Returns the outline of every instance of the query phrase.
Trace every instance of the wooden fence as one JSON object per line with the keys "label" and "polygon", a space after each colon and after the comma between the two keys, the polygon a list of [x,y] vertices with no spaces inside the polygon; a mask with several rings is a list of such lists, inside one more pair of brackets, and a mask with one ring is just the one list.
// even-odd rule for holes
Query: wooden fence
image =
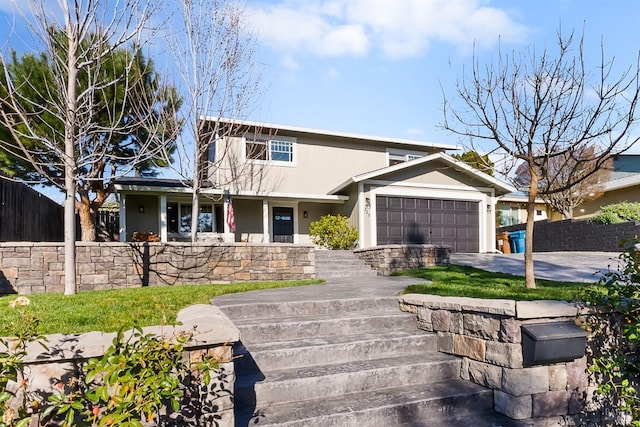
{"label": "wooden fence", "polygon": [[23,184],[10,181],[0,178],[0,241],[33,241],[37,242],[46,241],[58,242],[64,239],[63,215],[63,207],[47,197]]}

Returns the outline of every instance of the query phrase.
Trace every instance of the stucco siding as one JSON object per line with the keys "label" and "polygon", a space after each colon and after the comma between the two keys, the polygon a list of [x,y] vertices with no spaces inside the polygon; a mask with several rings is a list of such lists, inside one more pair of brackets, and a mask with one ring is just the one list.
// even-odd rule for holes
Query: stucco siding
{"label": "stucco siding", "polygon": [[131,238],[134,232],[151,232],[155,234],[159,234],[159,222],[158,213],[159,205],[158,196],[152,195],[127,195],[126,203],[128,208],[126,217],[127,231],[127,241]]}
{"label": "stucco siding", "polygon": [[[384,145],[366,141],[356,141],[333,138],[321,138],[297,135],[295,147],[294,160],[291,164],[248,160],[244,165],[238,164],[242,159],[244,145],[243,138],[231,138],[227,141],[231,144],[230,153],[237,153],[225,160],[227,164],[217,173],[226,174],[226,178],[218,178],[218,182],[234,181],[232,188],[257,191],[309,194],[325,194],[344,182],[346,178],[389,166],[387,149]],[[240,176],[232,179],[229,175],[230,171],[244,171],[247,176]],[[411,152],[427,155],[431,152],[425,146],[424,151],[417,149]],[[278,134],[284,136],[290,137],[285,134]]]}
{"label": "stucco siding", "polygon": [[263,221],[263,210],[262,201],[258,200],[245,200],[236,198],[233,201],[234,214],[236,227],[235,237],[235,241],[254,243],[263,243],[264,238]]}
{"label": "stucco siding", "polygon": [[601,207],[625,201],[632,202],[640,202],[640,188],[636,186],[617,190],[609,191],[599,198],[585,203],[574,210],[574,217],[578,218],[581,217],[590,217],[597,213],[601,208]]}
{"label": "stucco siding", "polygon": [[458,187],[463,186],[473,188],[477,185],[486,186],[466,175],[440,162],[435,162],[424,165],[419,168],[412,168],[395,172],[380,176],[376,179],[382,181],[386,180],[395,181],[413,184],[417,184],[437,186],[454,186]]}

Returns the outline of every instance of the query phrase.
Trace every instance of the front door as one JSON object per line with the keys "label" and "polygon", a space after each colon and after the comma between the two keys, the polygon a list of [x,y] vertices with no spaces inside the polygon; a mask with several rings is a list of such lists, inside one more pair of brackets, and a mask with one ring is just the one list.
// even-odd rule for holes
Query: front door
{"label": "front door", "polygon": [[293,208],[283,207],[273,207],[273,242],[278,243],[293,243],[293,234],[294,229],[293,220]]}

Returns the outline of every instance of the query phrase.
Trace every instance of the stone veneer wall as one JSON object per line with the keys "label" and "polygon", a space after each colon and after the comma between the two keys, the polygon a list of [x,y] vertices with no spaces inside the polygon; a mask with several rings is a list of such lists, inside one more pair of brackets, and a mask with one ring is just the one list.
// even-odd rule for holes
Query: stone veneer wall
{"label": "stone veneer wall", "polygon": [[579,310],[575,305],[557,301],[529,301],[491,300],[457,297],[443,297],[430,295],[408,294],[400,297],[400,306],[403,311],[417,314],[419,329],[438,333],[438,351],[462,357],[461,377],[494,390],[494,407],[496,411],[514,419],[522,420],[532,418],[557,418],[552,425],[571,425],[572,416],[580,413],[586,405],[586,396],[593,392],[589,387],[586,356],[574,361],[543,366],[524,367],[521,340],[521,326],[527,324],[569,320],[575,321]]}
{"label": "stone veneer wall", "polygon": [[[212,374],[212,379],[205,393],[200,389],[200,404],[196,405],[203,411],[199,420],[194,420],[190,409],[183,414],[185,420],[179,425],[192,426],[234,426],[233,398],[235,375],[232,353],[232,345],[240,339],[239,331],[220,309],[212,305],[201,304],[188,307],[180,311],[177,316],[178,326],[157,326],[143,328],[144,334],[151,334],[170,338],[180,333],[194,333],[193,339],[185,346],[187,360],[194,361],[206,354],[217,357],[220,361],[219,370]],[[30,343],[27,348],[27,356],[23,359],[25,363],[26,391],[30,396],[38,396],[45,399],[54,392],[56,385],[62,382],[65,386],[64,392],[70,391],[68,386],[79,375],[78,368],[91,357],[101,357],[106,349],[112,345],[116,333],[89,332],[91,333],[69,335],[57,334],[47,336],[47,351],[37,342]],[[6,389],[16,392],[12,406],[20,405],[22,394],[17,383],[10,381]]]}
{"label": "stone veneer wall", "polygon": [[440,246],[415,244],[417,245],[384,245],[370,248],[358,249],[354,250],[355,254],[378,272],[378,275],[388,275],[399,270],[415,268],[421,268],[426,266],[441,265],[448,265],[450,261],[451,248]]}
{"label": "stone veneer wall", "polygon": [[[235,243],[214,245],[201,243],[116,243],[78,242],[76,246],[77,282],[79,290],[112,289],[171,284],[225,283],[243,281],[294,280],[315,278],[315,252],[312,246],[285,244],[268,244]],[[64,291],[64,248],[62,243],[41,243],[37,242],[19,243],[0,243],[0,294],[17,293],[26,294]]]}

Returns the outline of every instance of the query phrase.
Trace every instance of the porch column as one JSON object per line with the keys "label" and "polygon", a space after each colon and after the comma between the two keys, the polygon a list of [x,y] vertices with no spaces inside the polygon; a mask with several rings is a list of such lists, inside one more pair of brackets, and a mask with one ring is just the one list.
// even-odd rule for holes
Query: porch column
{"label": "porch column", "polygon": [[223,205],[223,238],[224,242],[229,242],[229,237],[230,229],[228,223],[228,198],[225,194]]}
{"label": "porch column", "polygon": [[270,243],[269,217],[269,204],[267,199],[263,199],[262,203],[263,205],[263,242],[266,243]]}
{"label": "porch column", "polygon": [[365,248],[365,216],[366,212],[365,209],[366,199],[365,201],[364,187],[363,183],[359,183],[358,186],[358,248]]}
{"label": "porch column", "polygon": [[166,195],[161,195],[160,198],[159,221],[160,236],[161,242],[167,242],[167,202]]}
{"label": "porch column", "polygon": [[119,213],[119,238],[121,242],[127,242],[126,217],[126,194],[121,194],[120,200]]}

